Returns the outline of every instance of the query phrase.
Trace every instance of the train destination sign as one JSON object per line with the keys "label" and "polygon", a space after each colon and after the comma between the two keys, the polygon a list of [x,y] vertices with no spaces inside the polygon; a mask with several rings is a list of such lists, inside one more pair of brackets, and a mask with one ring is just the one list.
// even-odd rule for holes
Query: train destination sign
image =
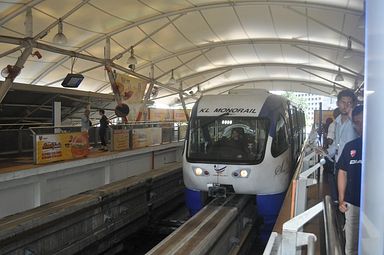
{"label": "train destination sign", "polygon": [[230,107],[221,107],[217,108],[201,108],[199,111],[199,113],[211,113],[209,112],[218,113],[252,113],[257,114],[258,112],[259,111],[255,108],[248,108]]}

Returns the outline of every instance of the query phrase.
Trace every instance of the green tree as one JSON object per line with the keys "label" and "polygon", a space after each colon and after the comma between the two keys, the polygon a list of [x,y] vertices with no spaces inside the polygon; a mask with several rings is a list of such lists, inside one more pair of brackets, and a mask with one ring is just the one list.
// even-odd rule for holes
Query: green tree
{"label": "green tree", "polygon": [[[299,108],[303,110],[305,113],[307,112],[306,109],[308,109],[309,105],[306,99],[302,98],[301,98],[297,96],[292,92],[284,92],[282,95],[292,102]],[[309,119],[309,117],[306,113],[305,115],[306,125],[309,126],[311,125],[311,123]]]}
{"label": "green tree", "polygon": [[295,104],[295,105],[304,110],[308,108],[308,102],[303,98],[298,97],[292,92],[284,92],[282,95]]}

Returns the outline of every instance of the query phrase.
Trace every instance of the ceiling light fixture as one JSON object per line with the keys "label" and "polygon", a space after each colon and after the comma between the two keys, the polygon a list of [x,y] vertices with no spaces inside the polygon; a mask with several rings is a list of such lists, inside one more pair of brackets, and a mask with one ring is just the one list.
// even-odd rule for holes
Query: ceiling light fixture
{"label": "ceiling light fixture", "polygon": [[63,33],[63,27],[62,20],[63,19],[59,18],[58,25],[58,33],[54,36],[53,41],[55,44],[59,44],[63,45],[67,44],[67,39],[65,35]]}
{"label": "ceiling light fixture", "polygon": [[348,59],[352,57],[352,52],[353,54],[352,47],[352,41],[350,36],[348,39],[347,49],[344,52],[344,59]]}
{"label": "ceiling light fixture", "polygon": [[134,50],[132,45],[130,48],[130,56],[127,61],[127,64],[130,65],[135,65],[137,64],[137,60],[135,56],[134,55]]}
{"label": "ceiling light fixture", "polygon": [[176,81],[174,77],[174,69],[172,69],[171,72],[171,77],[169,81],[168,80],[168,85],[175,85],[176,83]]}
{"label": "ceiling light fixture", "polygon": [[340,69],[340,67],[339,67],[337,75],[335,77],[335,81],[344,81],[344,79]]}
{"label": "ceiling light fixture", "polygon": [[335,83],[333,83],[333,89],[330,94],[330,95],[335,97],[336,95],[337,97],[337,92]]}

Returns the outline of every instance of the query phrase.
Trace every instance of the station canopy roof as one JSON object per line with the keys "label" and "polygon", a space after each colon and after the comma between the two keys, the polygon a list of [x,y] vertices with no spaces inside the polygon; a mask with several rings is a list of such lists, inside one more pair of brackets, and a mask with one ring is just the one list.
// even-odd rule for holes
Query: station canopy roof
{"label": "station canopy roof", "polygon": [[[203,94],[215,94],[226,93],[233,88],[279,90],[303,92],[328,96],[334,88],[338,91],[344,88],[357,89],[363,85],[364,76],[364,0],[235,0],[221,1],[199,0],[61,0],[0,0],[0,69],[14,65],[26,47],[32,47],[32,53],[27,59],[21,72],[15,79],[15,83],[32,85],[30,96],[25,89],[10,98],[11,88],[2,103],[12,104],[14,98],[19,97],[21,101],[16,103],[23,105],[22,98],[33,96],[32,91],[39,86],[38,92],[53,87],[62,88],[61,82],[69,72],[80,73],[86,76],[74,93],[81,91],[112,94],[112,89],[104,65],[111,64],[112,69],[119,73],[126,73],[150,82],[152,76],[159,93],[152,93],[151,99],[159,104],[174,105],[179,103],[180,92],[187,104],[195,101]],[[62,22],[62,32],[67,40],[54,39]],[[132,54],[137,61],[133,68],[128,66],[127,60]],[[339,71],[344,80],[334,81]],[[109,48],[111,62],[105,60]],[[176,82],[170,83],[172,72]]]}

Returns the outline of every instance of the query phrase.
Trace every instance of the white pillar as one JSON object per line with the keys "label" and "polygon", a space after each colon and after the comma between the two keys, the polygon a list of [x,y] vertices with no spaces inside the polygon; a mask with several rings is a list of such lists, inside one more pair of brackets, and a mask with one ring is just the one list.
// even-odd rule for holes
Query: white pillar
{"label": "white pillar", "polygon": [[384,105],[384,30],[383,23],[384,1],[380,0],[367,0],[366,5],[366,52],[365,89],[365,117],[363,141],[363,160],[361,212],[359,254],[383,254],[384,250],[384,240],[383,236],[384,228],[384,200],[383,196],[384,190],[384,162],[382,161],[384,149],[384,133],[383,131],[384,121],[383,115]]}
{"label": "white pillar", "polygon": [[[53,113],[54,127],[60,127],[61,125],[61,102],[57,102],[55,101],[53,105]],[[55,128],[55,133],[60,133],[61,131],[61,129],[59,128]]]}

